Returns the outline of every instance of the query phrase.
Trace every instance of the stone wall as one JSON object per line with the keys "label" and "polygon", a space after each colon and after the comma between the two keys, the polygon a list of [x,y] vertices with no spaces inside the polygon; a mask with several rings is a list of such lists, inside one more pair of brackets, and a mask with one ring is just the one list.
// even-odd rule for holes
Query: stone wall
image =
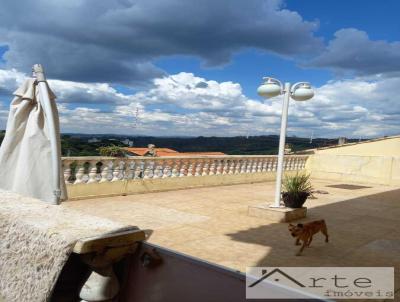
{"label": "stone wall", "polygon": [[400,156],[368,156],[352,155],[330,154],[314,154],[307,159],[306,168],[313,178],[327,179],[345,183],[350,182],[387,185],[400,185]]}

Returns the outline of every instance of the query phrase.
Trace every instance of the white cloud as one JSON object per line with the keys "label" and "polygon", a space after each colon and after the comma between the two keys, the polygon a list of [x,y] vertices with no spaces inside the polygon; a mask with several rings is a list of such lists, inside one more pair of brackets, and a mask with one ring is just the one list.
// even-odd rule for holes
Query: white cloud
{"label": "white cloud", "polygon": [[400,41],[389,42],[382,40],[371,40],[366,32],[353,28],[346,28],[336,31],[334,40],[331,40],[323,53],[311,61],[310,65],[321,67],[326,67],[341,71],[352,72],[359,75],[372,74],[391,74],[398,75],[400,68]]}
{"label": "white cloud", "polygon": [[[256,135],[278,133],[280,127],[281,101],[277,98],[273,100],[255,100],[244,95],[240,84],[231,82],[219,82],[198,77],[190,73],[180,73],[153,80],[153,85],[147,89],[130,95],[119,92],[108,84],[96,83],[89,84],[56,80],[50,80],[50,84],[56,95],[61,118],[61,127],[63,132],[105,133],[117,133],[131,135],[211,135],[223,136],[252,134]],[[398,94],[400,78],[387,78],[378,78],[371,79],[360,78],[336,81],[331,81],[316,89],[316,96],[308,102],[291,102],[289,113],[289,135],[309,136],[313,130],[315,135],[331,137],[346,136],[374,136],[398,134],[400,127],[400,108]],[[6,114],[6,108],[11,98],[11,93],[25,76],[13,70],[0,70],[0,90],[7,92],[0,95],[3,104],[0,110],[0,118],[4,129]],[[109,109],[99,109],[106,103]],[[75,103],[80,103],[77,108]]]}
{"label": "white cloud", "polygon": [[[296,56],[315,53],[322,48],[322,40],[314,35],[319,26],[317,22],[304,20],[300,14],[285,8],[283,0],[221,0],[217,1],[209,0],[152,0],[64,1],[42,0],[38,1],[20,0],[3,0],[1,4],[0,17],[0,46],[6,45],[9,49],[4,56],[6,67],[28,71],[33,63],[46,62],[51,78],[89,82],[109,82],[122,84],[143,82],[162,75],[163,71],[154,65],[154,61],[162,57],[184,55],[199,58],[207,65],[220,65],[229,62],[233,54],[248,48],[254,48],[283,56]],[[21,13],[22,6],[29,13]]]}

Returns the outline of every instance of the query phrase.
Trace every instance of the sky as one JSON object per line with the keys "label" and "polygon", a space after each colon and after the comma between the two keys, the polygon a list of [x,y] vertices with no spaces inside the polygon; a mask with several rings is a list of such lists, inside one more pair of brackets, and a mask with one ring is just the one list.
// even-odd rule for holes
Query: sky
{"label": "sky", "polygon": [[129,135],[182,136],[223,136],[279,134],[282,97],[263,99],[255,93],[264,76],[270,76],[289,83],[309,81],[316,92],[314,98],[306,102],[290,101],[288,135],[297,136],[366,138],[400,134],[400,20],[397,15],[400,10],[400,1],[387,0],[379,4],[375,1],[291,0],[152,0],[67,0],[51,1],[3,0],[0,5],[0,130],[5,128],[10,103],[16,89],[31,73],[32,64],[40,63],[44,66],[51,88],[56,95],[62,133],[108,133]]}

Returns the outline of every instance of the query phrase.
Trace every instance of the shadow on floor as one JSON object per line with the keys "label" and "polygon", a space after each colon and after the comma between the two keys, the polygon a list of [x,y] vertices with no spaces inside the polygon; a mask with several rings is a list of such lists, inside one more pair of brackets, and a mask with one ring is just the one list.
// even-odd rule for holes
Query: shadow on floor
{"label": "shadow on floor", "polygon": [[395,288],[400,289],[400,280],[398,272],[400,268],[400,189],[360,197],[309,208],[307,218],[294,223],[305,222],[320,219],[325,219],[327,224],[331,242],[325,243],[323,234],[316,234],[310,248],[305,249],[302,256],[294,256],[298,249],[288,231],[288,224],[284,223],[271,224],[227,234],[232,240],[236,241],[265,246],[266,250],[265,256],[258,260],[253,266],[320,266],[324,267],[335,266],[358,266],[362,267],[375,266],[395,266]]}

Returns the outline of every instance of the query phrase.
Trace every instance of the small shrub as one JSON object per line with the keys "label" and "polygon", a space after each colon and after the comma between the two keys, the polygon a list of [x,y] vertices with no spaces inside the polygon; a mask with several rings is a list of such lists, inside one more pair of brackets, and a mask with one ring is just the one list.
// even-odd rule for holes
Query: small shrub
{"label": "small shrub", "polygon": [[110,145],[112,146],[108,146],[100,147],[97,149],[100,155],[103,156],[119,157],[123,157],[125,156],[125,152],[123,148],[120,147],[115,145]]}

